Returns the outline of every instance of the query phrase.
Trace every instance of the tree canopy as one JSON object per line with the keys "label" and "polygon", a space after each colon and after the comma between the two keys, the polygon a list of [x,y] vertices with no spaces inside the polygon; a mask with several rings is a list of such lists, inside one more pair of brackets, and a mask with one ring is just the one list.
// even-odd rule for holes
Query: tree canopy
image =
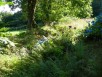
{"label": "tree canopy", "polygon": [[37,27],[36,24],[35,20],[40,20],[44,22],[45,24],[49,24],[50,26],[50,23],[54,21],[58,21],[61,18],[65,16],[70,16],[70,17],[72,16],[82,18],[86,18],[91,16],[92,14],[92,8],[91,3],[92,5],[92,0],[6,0],[7,2],[11,2],[9,1],[13,2],[13,5],[10,6],[13,8],[18,7],[22,8],[23,15],[28,19],[28,29],[30,30],[35,27]]}

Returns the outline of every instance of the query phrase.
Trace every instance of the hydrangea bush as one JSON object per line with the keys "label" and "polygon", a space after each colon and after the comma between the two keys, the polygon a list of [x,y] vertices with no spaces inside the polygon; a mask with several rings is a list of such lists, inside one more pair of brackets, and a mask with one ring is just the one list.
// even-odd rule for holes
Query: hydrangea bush
{"label": "hydrangea bush", "polygon": [[87,28],[84,33],[84,37],[88,39],[95,39],[93,40],[99,39],[97,40],[102,39],[102,14],[101,14],[95,18],[94,21],[91,22]]}

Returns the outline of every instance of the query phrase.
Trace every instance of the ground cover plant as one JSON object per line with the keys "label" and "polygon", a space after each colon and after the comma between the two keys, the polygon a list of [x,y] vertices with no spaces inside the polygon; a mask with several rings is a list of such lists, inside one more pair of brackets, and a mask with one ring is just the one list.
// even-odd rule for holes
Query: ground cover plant
{"label": "ground cover plant", "polygon": [[[17,6],[18,7],[22,10],[18,12],[13,14],[7,12],[3,13],[5,12],[0,13],[0,77],[101,77],[102,71],[102,56],[101,58],[102,52],[102,45],[101,47],[102,41],[101,27],[102,23],[101,22],[102,18],[101,14],[94,19],[89,17],[92,16],[92,5],[91,7],[92,0],[86,0],[88,1],[80,0],[65,0],[61,1],[61,0],[57,1],[51,0],[41,0],[43,1],[37,0],[15,0],[16,2],[12,1],[14,0],[10,0],[9,1],[11,1],[12,5],[8,5],[14,10]],[[0,5],[9,4],[9,2],[3,2],[0,0]]]}
{"label": "ground cover plant", "polygon": [[[28,35],[30,33],[27,33],[23,32],[18,35],[15,35],[16,38],[12,38],[15,36],[8,37],[11,39],[15,42],[18,43],[17,46],[19,50],[15,52],[18,52],[16,53],[12,53],[8,55],[9,54],[2,55],[3,58],[6,55],[8,58],[8,59],[2,60],[2,63],[7,63],[6,65],[1,65],[5,68],[1,68],[1,76],[8,77],[22,77],[26,76],[31,77],[35,77],[39,76],[40,77],[73,77],[85,77],[83,76],[90,77],[97,76],[97,72],[95,71],[99,70],[101,72],[99,68],[98,70],[97,62],[95,62],[97,58],[99,57],[94,57],[93,50],[91,53],[90,46],[91,44],[88,45],[87,42],[85,45],[81,38],[78,39],[79,36],[80,38],[81,33],[81,28],[82,30],[83,33],[83,29],[81,27],[80,30],[78,26],[75,30],[73,25],[71,28],[67,25],[63,26],[59,25],[60,24],[50,27],[48,26],[37,29],[38,32]],[[44,40],[39,41],[43,36],[44,34],[47,39],[44,43]],[[27,48],[28,52],[25,51],[27,50],[20,51],[21,47],[23,47]],[[32,38],[31,38],[34,34],[36,36]],[[8,61],[9,57],[12,59]],[[26,36],[25,39],[22,37]],[[42,33],[39,31],[43,31],[43,33]],[[85,21],[81,20],[84,22],[87,22]],[[27,39],[31,39],[30,41]],[[19,56],[16,57],[16,54],[17,55]],[[13,60],[14,58],[15,57],[15,60]],[[76,22],[78,23],[77,20]],[[69,26],[71,23],[70,21],[70,23]],[[45,34],[48,33],[47,35]],[[36,40],[39,39],[38,41]],[[63,23],[61,24],[63,25]],[[92,46],[94,46],[93,44]],[[98,54],[96,55],[98,56]],[[87,26],[87,23],[86,24]],[[38,46],[35,46],[36,45]]]}

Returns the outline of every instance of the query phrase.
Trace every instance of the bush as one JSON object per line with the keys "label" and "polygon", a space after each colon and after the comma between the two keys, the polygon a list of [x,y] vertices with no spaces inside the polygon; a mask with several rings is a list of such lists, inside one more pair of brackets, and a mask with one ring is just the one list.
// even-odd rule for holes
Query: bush
{"label": "bush", "polygon": [[[5,27],[11,27],[16,28],[14,27],[19,27],[23,26],[27,24],[27,21],[23,18],[22,13],[23,12],[18,12],[12,15],[13,14],[5,14],[2,16],[1,25],[3,25]],[[25,27],[24,26],[24,28],[25,28]]]}
{"label": "bush", "polygon": [[0,35],[2,37],[6,37],[13,36],[12,33],[5,33],[1,32]]}
{"label": "bush", "polygon": [[[36,42],[34,34],[32,32],[32,36],[30,33],[22,33],[19,35],[17,40],[21,43],[22,43],[23,46],[26,45],[25,47],[27,47],[28,48],[30,52],[33,52],[26,57],[21,58],[23,57],[21,56],[18,62],[10,66],[12,69],[13,70],[7,71],[5,73],[6,77],[26,77],[24,76],[31,77],[94,77],[94,63],[92,57],[91,59],[89,53],[85,53],[87,52],[84,50],[83,42],[78,39],[74,42],[76,43],[71,42],[75,40],[75,38],[73,38],[74,34],[72,29],[70,29],[67,27],[60,27],[56,26],[56,29],[58,33],[56,35],[50,34],[53,37],[46,37],[48,40],[40,45],[42,49],[40,49],[40,46],[38,49],[34,48],[35,40]],[[8,67],[5,68],[8,68],[9,66]]]}
{"label": "bush", "polygon": [[102,14],[100,14],[100,15],[96,17],[94,21],[92,21],[90,25],[89,24],[89,28],[88,26],[84,33],[85,38],[88,39],[89,39],[93,40],[91,39],[96,40],[102,39]]}
{"label": "bush", "polygon": [[6,32],[10,30],[10,28],[2,27],[4,28],[0,28],[0,32]]}
{"label": "bush", "polygon": [[[85,53],[82,43],[77,44],[72,48],[74,48],[76,49],[72,52],[67,52],[63,54],[62,55],[63,50],[62,49],[64,48],[58,47],[59,48],[55,47],[49,47],[47,44],[47,48],[42,51],[41,50],[42,56],[44,58],[34,57],[30,57],[32,56],[25,58],[27,59],[22,59],[21,62],[19,62],[13,66],[17,66],[8,74],[8,77],[10,76],[11,77],[22,77],[26,76],[31,77],[39,77],[37,76],[42,77],[94,77],[95,75],[93,68],[94,68],[93,59],[88,56],[89,55]],[[35,52],[38,53],[38,52],[39,51]],[[77,49],[79,50],[76,50]]]}

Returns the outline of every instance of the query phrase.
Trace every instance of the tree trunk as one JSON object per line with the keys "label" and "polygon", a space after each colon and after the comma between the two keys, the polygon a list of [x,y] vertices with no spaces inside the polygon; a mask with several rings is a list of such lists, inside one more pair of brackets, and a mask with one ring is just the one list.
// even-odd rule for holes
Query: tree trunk
{"label": "tree trunk", "polygon": [[34,15],[35,11],[35,8],[37,0],[28,0],[28,30],[31,30],[36,27],[35,19]]}

